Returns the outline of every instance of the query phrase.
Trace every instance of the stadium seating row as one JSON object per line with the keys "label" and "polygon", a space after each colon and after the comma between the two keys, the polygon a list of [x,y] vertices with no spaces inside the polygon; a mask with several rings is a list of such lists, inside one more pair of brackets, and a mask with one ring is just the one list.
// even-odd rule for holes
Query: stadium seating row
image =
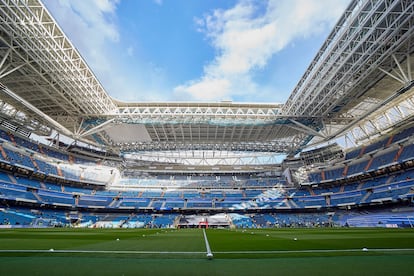
{"label": "stadium seating row", "polygon": [[287,208],[294,209],[337,207],[382,202],[394,202],[407,199],[414,193],[414,184],[413,171],[407,171],[394,176],[383,176],[370,180],[329,188],[325,187],[281,188],[248,190],[208,191],[191,189],[178,191],[160,190],[148,190],[138,191],[134,194],[127,192],[106,191],[102,192],[93,190],[52,184],[22,177],[16,178],[9,174],[0,173],[0,198],[9,200],[72,207],[103,208],[114,209],[118,208],[127,209],[140,209],[144,208],[159,209],[171,209],[175,208],[194,209],[226,208],[233,209],[283,209]]}

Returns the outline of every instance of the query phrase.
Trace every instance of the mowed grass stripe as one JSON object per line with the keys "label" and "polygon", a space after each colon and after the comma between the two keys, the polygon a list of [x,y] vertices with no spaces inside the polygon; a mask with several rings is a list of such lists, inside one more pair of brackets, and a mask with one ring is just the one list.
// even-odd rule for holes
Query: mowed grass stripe
{"label": "mowed grass stripe", "polygon": [[[18,231],[0,231],[0,250],[11,250],[16,249],[47,250],[51,248],[55,250],[76,250],[83,251],[87,250],[94,251],[154,251],[187,252],[205,252],[205,249],[202,232],[199,230],[195,231],[191,230],[157,229],[120,229],[116,230],[98,229],[40,229],[15,229]],[[96,233],[95,236],[90,234]],[[51,235],[47,235],[50,231]]]}
{"label": "mowed grass stripe", "polygon": [[[0,253],[48,253],[52,254],[59,253],[74,253],[111,254],[161,254],[159,255],[168,254],[205,254],[205,251],[193,251],[195,252],[187,251],[137,251],[115,250],[53,250],[55,249],[43,250],[20,249],[18,250],[0,250]],[[303,253],[330,253],[353,252],[366,252],[370,251],[375,252],[406,252],[413,251],[414,253],[414,248],[372,248],[370,249],[342,249],[320,250],[301,250],[259,251],[216,251],[213,253],[224,254],[280,254]]]}
{"label": "mowed grass stripe", "polygon": [[208,233],[210,245],[213,252],[231,252],[238,251],[242,252],[257,251],[287,251],[322,250],[340,250],[370,248],[387,248],[391,249],[408,248],[414,248],[414,233],[413,229],[273,229],[235,230],[217,230],[209,229]]}
{"label": "mowed grass stripe", "polygon": [[23,257],[0,257],[0,275],[56,275],[60,276],[67,275],[97,275],[101,276],[110,275],[216,275],[235,275],[239,276],[264,275],[343,275],[359,275],[363,276],[372,275],[412,275],[412,265],[414,261],[414,255],[359,256],[319,257],[286,258],[260,259],[215,259],[209,262],[205,258],[191,259],[172,259],[160,258],[154,259],[133,257],[129,258],[120,258],[75,256],[61,257],[61,255],[43,256],[38,255]]}
{"label": "mowed grass stripe", "polygon": [[[362,248],[368,248],[370,254],[382,252],[391,252],[402,249],[403,254],[408,254],[414,247],[414,231],[410,229],[344,229],[266,229],[242,230],[208,229],[207,233],[210,247],[213,254],[218,254],[224,258],[246,257],[250,254],[256,258],[260,255],[286,255],[318,253],[331,254],[364,254]],[[0,230],[0,254],[24,252],[29,253],[29,250],[40,250],[36,252],[50,254],[49,249],[53,248],[55,253],[92,254],[128,254],[155,255],[164,256],[169,254],[182,255],[194,255],[207,253],[202,230],[198,229],[182,229],[178,230],[168,229],[42,229],[20,229],[4,231]]]}

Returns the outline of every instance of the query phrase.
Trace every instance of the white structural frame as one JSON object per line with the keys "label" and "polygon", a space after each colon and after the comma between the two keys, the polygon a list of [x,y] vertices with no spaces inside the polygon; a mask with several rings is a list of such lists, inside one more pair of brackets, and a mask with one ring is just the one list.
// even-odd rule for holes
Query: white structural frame
{"label": "white structural frame", "polygon": [[[412,55],[414,51],[414,2],[410,0],[353,0],[323,45],[285,104],[227,103],[125,103],[114,100],[110,97],[74,46],[39,0],[0,0],[0,119],[41,135],[48,135],[56,131],[74,139],[123,152],[141,152],[150,159],[151,152],[158,159],[162,154],[167,161],[175,160],[173,152],[234,152],[256,161],[281,153],[294,154],[306,147],[345,136],[347,140],[354,139],[356,144],[367,139],[371,136],[389,130],[393,125],[412,119],[413,110],[412,69]],[[144,126],[150,141],[139,141],[119,142],[107,133],[107,129],[120,124],[138,124]],[[371,100],[365,94],[382,79],[397,83],[391,91]],[[361,103],[371,102],[366,106],[357,106],[354,100],[361,97]],[[183,154],[179,162],[183,163],[192,156]],[[201,162],[206,165],[209,161],[206,156]]]}
{"label": "white structural frame", "polygon": [[392,55],[412,35],[414,27],[414,2],[409,0],[360,0],[352,2],[344,14],[295,88],[282,110],[282,114],[295,115],[313,114],[315,116],[333,116],[334,108],[343,105],[344,100],[350,97],[355,97],[363,91],[355,91],[362,82],[367,82],[368,75],[384,74],[384,70],[389,71],[390,67],[375,73]]}

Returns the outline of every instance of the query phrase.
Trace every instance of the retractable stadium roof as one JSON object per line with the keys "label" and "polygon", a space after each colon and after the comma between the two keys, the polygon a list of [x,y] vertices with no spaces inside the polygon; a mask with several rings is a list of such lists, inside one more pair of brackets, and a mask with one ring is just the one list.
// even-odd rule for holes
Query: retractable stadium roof
{"label": "retractable stadium roof", "polygon": [[[37,0],[10,1],[0,0],[0,104],[2,124],[11,123],[23,130],[49,136],[53,130],[77,140],[124,153],[141,151],[146,152],[183,151],[188,150],[278,153],[294,154],[311,145],[329,141],[341,135],[352,135],[357,139],[362,139],[389,127],[403,120],[410,120],[413,109],[412,62],[414,31],[414,2],[409,0],[358,0],[352,1],[311,63],[285,104],[235,103],[229,102],[207,103],[168,102],[152,103],[127,103],[112,99],[107,93],[79,53],[41,2]],[[359,134],[352,133],[357,129]]]}

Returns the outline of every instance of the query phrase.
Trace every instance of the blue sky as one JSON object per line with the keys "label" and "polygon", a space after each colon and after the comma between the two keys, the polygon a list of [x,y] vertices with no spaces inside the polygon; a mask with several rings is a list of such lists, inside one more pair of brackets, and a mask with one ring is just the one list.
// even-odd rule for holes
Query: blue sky
{"label": "blue sky", "polygon": [[108,93],[116,99],[124,101],[192,101],[215,102],[225,100],[236,102],[259,102],[284,103],[348,4],[350,0],[132,0],[44,0],[44,3],[63,30],[84,58]]}

